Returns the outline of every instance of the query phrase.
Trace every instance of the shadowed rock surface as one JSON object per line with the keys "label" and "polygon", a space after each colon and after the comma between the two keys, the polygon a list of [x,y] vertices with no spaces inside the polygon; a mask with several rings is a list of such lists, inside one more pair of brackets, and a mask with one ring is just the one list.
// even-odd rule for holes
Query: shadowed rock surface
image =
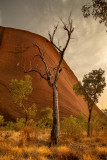
{"label": "shadowed rock surface", "polygon": [[[12,79],[19,79],[17,80],[23,79],[26,74],[24,72],[22,68],[24,66],[27,70],[32,65],[36,64],[41,70],[43,74],[44,72],[44,66],[42,61],[41,61],[39,57],[35,57],[34,63],[31,63],[33,59],[34,54],[37,53],[37,50],[32,44],[36,42],[40,46],[41,50],[43,49],[46,51],[45,56],[45,62],[46,60],[48,66],[55,67],[59,64],[58,63],[60,56],[58,52],[57,51],[48,40],[41,36],[30,32],[16,29],[0,27],[0,114],[4,115],[6,119],[10,119],[14,120],[16,117],[20,117],[24,115],[23,114],[22,110],[18,108],[14,102],[12,97],[9,91],[9,84]],[[74,84],[78,81],[76,77],[72,71],[68,66],[65,61],[63,61],[62,66],[63,66],[67,69],[63,69],[59,76],[58,86],[59,96],[59,103],[60,117],[73,115],[76,116],[81,112],[87,116],[88,116],[88,109],[87,104],[88,103],[84,102],[83,97],[80,96],[76,96],[72,88],[73,84]],[[38,112],[37,113],[36,118],[39,118],[40,112],[43,109],[47,107],[52,107],[52,91],[45,80],[39,78],[41,77],[37,74],[39,73],[28,73],[32,76],[33,88],[34,88],[32,93],[29,97],[29,99],[27,103],[31,104],[32,103],[36,103],[37,108]],[[97,111],[101,111],[96,107],[95,107]]]}

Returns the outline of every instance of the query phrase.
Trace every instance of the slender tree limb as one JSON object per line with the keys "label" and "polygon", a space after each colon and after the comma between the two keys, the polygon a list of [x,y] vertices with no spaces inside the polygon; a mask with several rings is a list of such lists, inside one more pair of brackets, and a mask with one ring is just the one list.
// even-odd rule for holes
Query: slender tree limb
{"label": "slender tree limb", "polygon": [[51,35],[50,30],[48,33],[50,41],[51,42],[53,42],[53,39],[57,29],[59,24],[59,21],[56,26],[55,24],[54,26],[54,30],[52,34]]}
{"label": "slender tree limb", "polygon": [[37,72],[41,77],[42,78],[46,80],[47,82],[47,78],[38,70],[34,69],[31,69],[27,71],[26,69],[24,72],[24,73],[35,72]]}

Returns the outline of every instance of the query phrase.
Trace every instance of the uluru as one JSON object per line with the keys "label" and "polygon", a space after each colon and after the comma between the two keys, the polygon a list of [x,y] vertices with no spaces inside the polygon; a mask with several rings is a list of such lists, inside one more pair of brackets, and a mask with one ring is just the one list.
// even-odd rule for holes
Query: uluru
{"label": "uluru", "polygon": [[[23,70],[24,66],[26,69],[30,67],[32,60],[33,57],[37,49],[33,46],[34,42],[38,44],[40,48],[42,48],[46,51],[45,60],[48,66],[51,67],[55,67],[57,66],[59,61],[60,55],[53,45],[50,42],[50,41],[45,38],[41,36],[27,31],[16,29],[10,28],[0,27],[0,114],[4,115],[5,118],[11,120],[9,119],[14,120],[18,117],[24,116],[22,110],[18,108],[16,104],[15,104],[11,95],[9,91],[9,84],[12,79],[17,79],[19,80],[24,79],[25,74]],[[63,68],[58,81],[58,92],[60,117],[67,117],[71,115],[77,116],[81,111],[84,115],[88,116],[88,107],[82,96],[76,96],[72,88],[72,87],[78,80],[74,73],[72,71],[64,60],[63,59],[62,68]],[[36,118],[39,118],[41,110],[47,107],[51,107],[52,109],[52,102],[53,100],[52,95],[52,91],[51,89],[45,80],[40,78],[40,76],[36,73],[33,72],[28,74],[32,76],[33,90],[33,91],[30,97],[29,95],[29,99],[28,103],[35,103],[37,107],[37,113]],[[34,62],[37,67],[42,71],[40,72],[44,72],[44,67],[42,61],[37,57]],[[97,107],[95,109],[99,110]]]}

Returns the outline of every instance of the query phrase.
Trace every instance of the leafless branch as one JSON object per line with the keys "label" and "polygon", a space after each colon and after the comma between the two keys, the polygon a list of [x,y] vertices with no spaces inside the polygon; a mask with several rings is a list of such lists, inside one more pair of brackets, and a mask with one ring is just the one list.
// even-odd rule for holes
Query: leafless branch
{"label": "leafless branch", "polygon": [[39,54],[35,54],[34,57],[35,59],[35,56],[39,56],[44,64],[45,66],[45,70],[48,77],[48,68],[44,58],[44,51],[45,53],[44,49],[42,52],[40,48],[37,44],[33,44],[36,48],[37,46],[37,48],[39,52]]}
{"label": "leafless branch", "polygon": [[50,69],[47,65],[44,58],[44,54],[47,52],[44,50],[44,46],[42,51],[42,49],[41,49],[37,43],[33,44],[33,46],[37,48],[38,52],[38,53],[34,55],[33,60],[38,56],[38,58],[39,56],[42,61],[45,67],[45,72],[46,73],[42,74],[41,70],[38,69],[37,66],[35,68],[32,64],[30,60],[30,63],[28,71],[27,69],[26,71],[25,66],[23,67],[24,71],[24,73],[35,72],[37,72],[40,76],[42,78],[46,80],[51,87],[52,87],[53,83],[52,85],[51,80],[53,76],[52,70],[51,72]]}
{"label": "leafless branch", "polygon": [[28,69],[30,70],[25,70],[24,73],[35,72],[36,72],[42,77],[40,78],[44,78],[46,81],[47,79],[41,72],[41,71],[34,69]]}
{"label": "leafless branch", "polygon": [[[71,38],[72,33],[74,30],[73,26],[72,25],[71,12],[69,16],[66,24],[62,19],[62,18],[60,19],[63,25],[63,29],[67,32],[67,39],[65,44],[62,50],[61,51],[61,46],[59,44],[59,40],[58,43],[58,47],[54,42],[54,37],[56,33],[59,23],[55,26],[54,25],[54,30],[52,34],[49,32],[48,32],[50,40],[50,42],[54,45],[61,55],[59,62],[57,67],[51,67],[53,66],[48,67],[46,62],[44,58],[44,56],[46,52],[46,51],[43,46],[41,50],[40,46],[36,43],[32,45],[35,47],[36,47],[36,52],[38,49],[38,53],[35,54],[33,58],[33,61],[38,55],[42,61],[45,67],[45,72],[46,73],[42,74],[40,69],[39,71],[37,65],[35,68],[33,67],[31,61],[30,64],[29,70],[25,71],[25,73],[32,72],[37,72],[40,76],[40,77],[45,79],[48,82],[49,86],[54,87],[52,86],[56,85],[58,78],[59,73],[61,72],[63,68],[67,69],[65,67],[61,67],[62,62],[63,60],[64,54],[67,48]],[[53,71],[54,73],[54,80],[52,84],[51,80],[53,76]]]}
{"label": "leafless branch", "polygon": [[59,39],[58,42],[58,47],[61,51],[61,47]]}
{"label": "leafless branch", "polygon": [[71,38],[71,35],[74,30],[73,26],[72,25],[71,12],[68,18],[68,22],[66,23],[64,22],[62,18],[60,18],[61,21],[63,25],[63,28],[66,32],[67,30],[67,39],[65,44],[62,50],[61,51],[61,46],[59,45],[59,41],[58,43],[58,47],[54,42],[54,38],[56,31],[58,28],[59,21],[58,23],[55,27],[54,25],[54,30],[52,34],[51,35],[50,31],[48,32],[50,41],[55,47],[59,52],[59,53],[64,55],[66,49],[68,45]]}
{"label": "leafless branch", "polygon": [[63,66],[63,67],[62,66],[59,70],[59,74],[61,72],[63,68],[66,69],[67,71],[67,68]]}
{"label": "leafless branch", "polygon": [[57,29],[59,24],[59,21],[56,26],[55,24],[54,26],[54,30],[52,34],[51,34],[49,30],[48,34],[50,39],[51,44],[53,41],[53,39]]}
{"label": "leafless branch", "polygon": [[[62,18],[60,18],[61,21],[63,25],[63,29],[67,32],[67,39],[65,44],[62,50],[61,50],[59,46],[56,45],[53,41],[53,39],[51,39],[52,41],[50,42],[54,45],[61,55],[59,63],[57,67],[55,76],[54,85],[56,83],[58,79],[59,71],[62,71],[60,69],[62,68],[60,68],[64,55],[64,54],[67,48],[71,38],[72,32],[73,34],[74,29],[72,25],[71,12],[68,18],[68,22],[66,23],[64,22]],[[56,30],[54,31],[56,31],[58,27],[56,27]],[[53,37],[54,39],[54,36]]]}
{"label": "leafless branch", "polygon": [[63,28],[66,32],[67,30],[67,37],[68,37],[66,41],[65,46],[63,48],[62,53],[63,55],[68,45],[71,38],[71,34],[73,33],[74,29],[72,25],[71,12],[68,18],[68,24],[64,22],[62,18],[60,19],[63,25]]}

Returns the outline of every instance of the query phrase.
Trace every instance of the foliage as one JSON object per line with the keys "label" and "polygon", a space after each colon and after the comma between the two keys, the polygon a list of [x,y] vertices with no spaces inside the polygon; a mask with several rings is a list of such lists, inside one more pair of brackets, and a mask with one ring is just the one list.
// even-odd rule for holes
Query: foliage
{"label": "foliage", "polygon": [[37,125],[42,128],[48,128],[52,127],[53,117],[52,118],[53,110],[51,108],[47,107],[46,109],[42,110],[41,111],[41,118]]}
{"label": "foliage", "polygon": [[84,130],[86,129],[86,123],[87,119],[85,115],[82,113],[80,113],[77,117],[77,121],[78,125],[80,125],[83,131]]}
{"label": "foliage", "polygon": [[106,85],[105,81],[105,77],[103,77],[105,71],[101,69],[97,70],[92,70],[92,72],[89,72],[89,74],[84,75],[83,79],[82,83],[83,81],[83,85],[79,82],[73,86],[73,90],[75,91],[77,95],[84,95],[84,98],[87,102],[88,100],[89,106],[89,107],[93,105],[93,103],[98,103],[98,97],[102,95],[100,94],[103,93],[104,88]]}
{"label": "foliage", "polygon": [[16,79],[12,80],[10,84],[9,85],[10,90],[16,104],[17,102],[20,107],[24,106],[23,105],[23,101],[28,99],[27,96],[32,93],[32,85],[31,78],[32,80],[31,76],[27,75],[26,77],[25,75],[25,80],[21,80],[19,81]]}
{"label": "foliage", "polygon": [[91,116],[92,108],[96,102],[97,104],[98,102],[99,95],[100,97],[102,92],[103,93],[104,88],[106,85],[105,81],[105,77],[103,76],[105,71],[101,69],[98,70],[92,70],[92,72],[87,73],[89,74],[84,75],[83,79],[82,83],[83,81],[83,85],[79,82],[73,86],[73,89],[77,95],[83,95],[85,100],[86,101],[87,101],[89,112],[88,123],[87,134],[89,137],[90,133],[90,124]]}
{"label": "foliage", "polygon": [[27,126],[36,126],[36,122],[32,119],[31,119],[27,121]]}
{"label": "foliage", "polygon": [[104,130],[102,129],[106,127],[107,127],[107,120],[103,117],[101,117],[103,116],[99,114],[94,110],[93,109],[91,116],[90,128],[91,130],[91,136],[93,134],[93,130],[94,131],[98,133],[98,131]]}
{"label": "foliage", "polygon": [[37,111],[36,104],[34,103],[30,106],[29,106],[26,112],[29,116],[35,116],[35,115]]}
{"label": "foliage", "polygon": [[6,129],[9,130],[15,130],[15,126],[13,122],[12,121],[8,121],[6,125]]}
{"label": "foliage", "polygon": [[77,137],[81,135],[82,135],[82,133],[86,128],[86,123],[85,125],[86,121],[86,117],[81,113],[80,113],[77,118],[73,117],[72,115],[68,118],[64,117],[62,118],[60,123],[61,129],[65,131],[70,135],[73,137]]}
{"label": "foliage", "polygon": [[91,3],[89,3],[83,6],[82,8],[83,16],[87,18],[87,16],[88,18],[91,14],[95,20],[98,18],[99,18],[99,23],[104,23],[107,28],[107,1],[105,0],[92,0]]}
{"label": "foliage", "polygon": [[[6,124],[6,129],[10,130],[14,130],[19,131],[24,128],[25,128],[25,118],[18,118],[17,117],[16,122],[8,121]],[[36,125],[35,121],[32,119],[31,119],[27,121],[26,127],[35,127]]]}
{"label": "foliage", "polygon": [[4,124],[4,118],[1,114],[0,117],[0,126]]}
{"label": "foliage", "polygon": [[35,115],[37,111],[36,106],[36,104],[29,105],[25,102],[28,100],[28,95],[30,95],[31,94],[33,89],[32,87],[32,83],[31,79],[32,80],[31,76],[27,75],[25,76],[25,80],[21,80],[19,81],[16,79],[11,81],[11,83],[9,85],[10,91],[14,99],[14,102],[17,103],[18,106],[22,108],[25,114],[25,119],[26,117],[25,124],[28,120],[29,116],[33,116]]}
{"label": "foliage", "polygon": [[20,130],[25,126],[25,118],[17,118],[16,121],[15,125],[14,123],[15,129],[15,130],[19,131]]}

